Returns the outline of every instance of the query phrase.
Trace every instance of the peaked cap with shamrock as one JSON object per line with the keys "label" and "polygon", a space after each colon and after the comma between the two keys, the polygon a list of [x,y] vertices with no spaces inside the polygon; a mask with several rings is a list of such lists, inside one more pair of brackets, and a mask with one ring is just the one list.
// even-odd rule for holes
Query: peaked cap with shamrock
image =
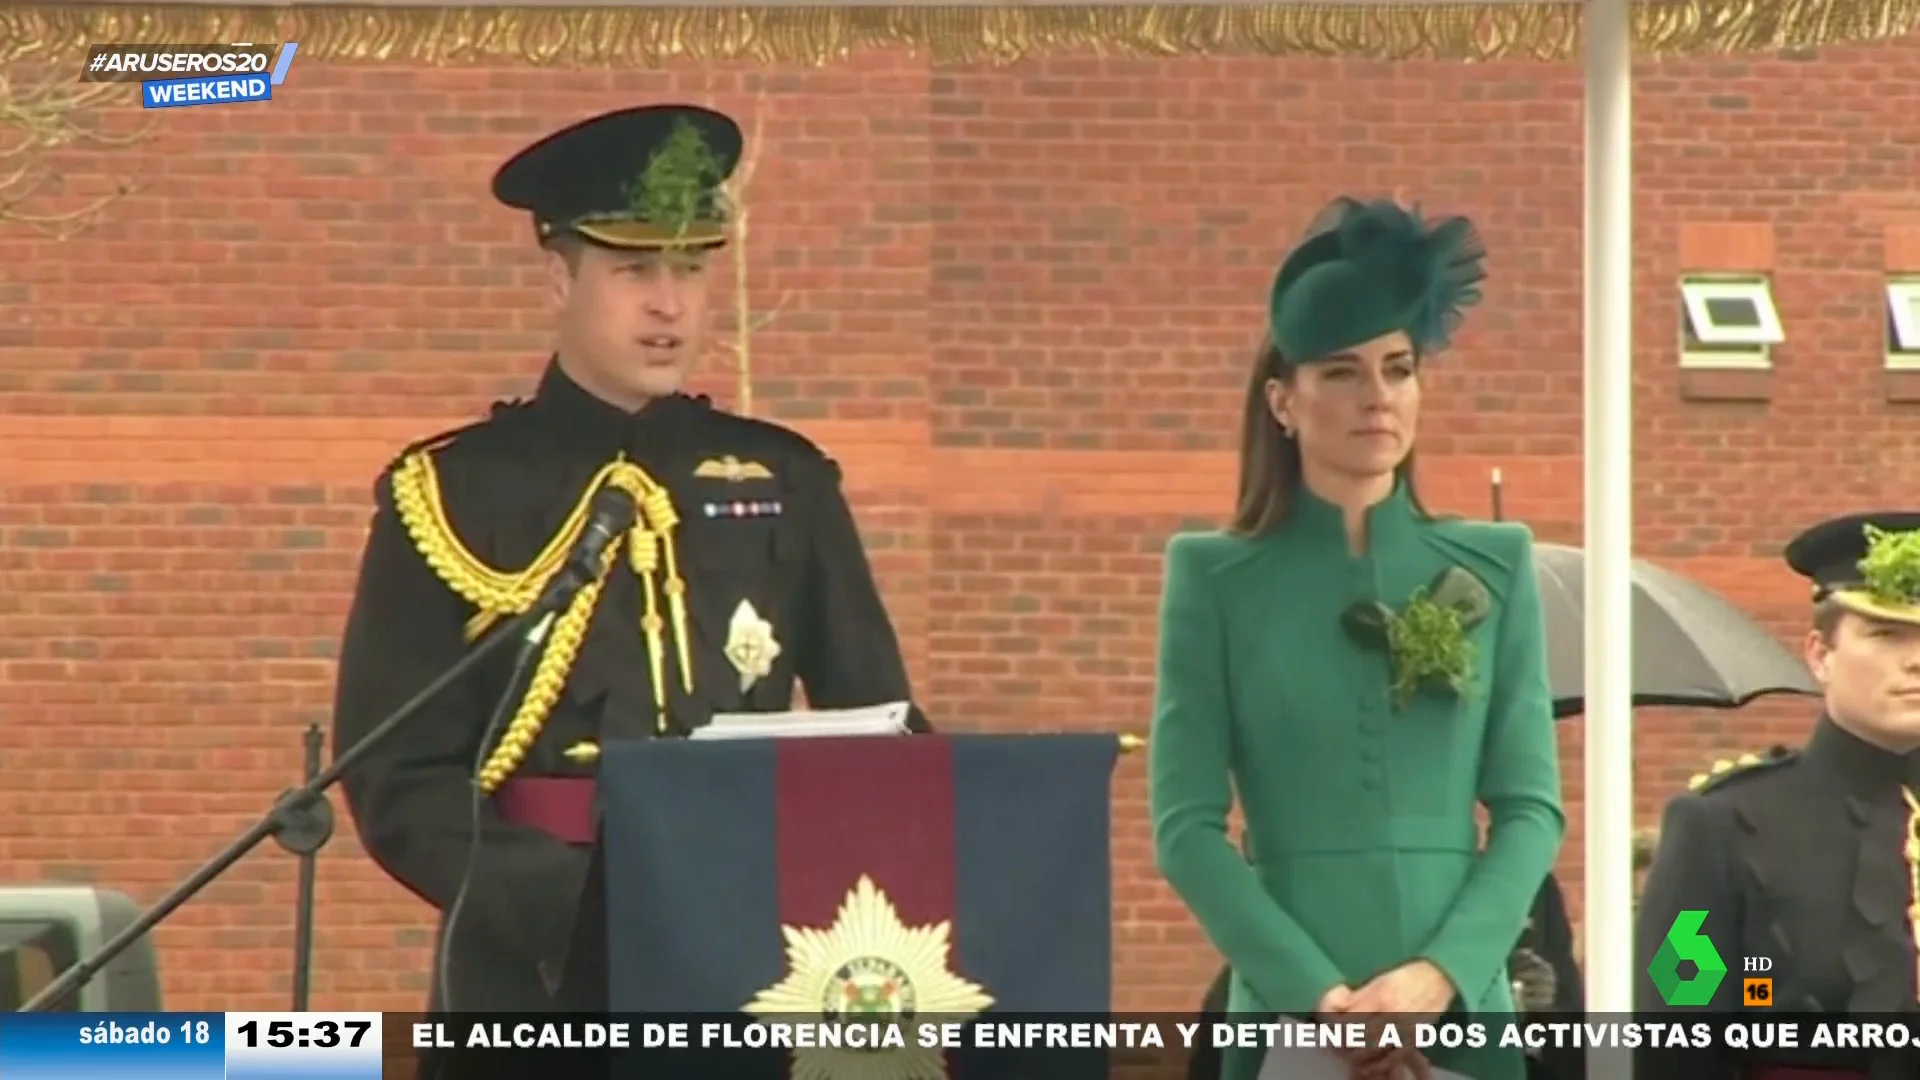
{"label": "peaked cap with shamrock", "polygon": [[1920,511],[1881,511],[1841,516],[1816,524],[1796,537],[1786,548],[1785,557],[1790,569],[1811,581],[1814,601],[1829,599],[1858,614],[1887,621],[1920,624]]}
{"label": "peaked cap with shamrock", "polygon": [[732,118],[701,106],[670,104],[625,109],[594,117],[553,133],[521,151],[499,169],[493,180],[493,195],[505,204],[532,214],[537,237],[543,242],[570,233],[598,245],[624,249],[722,246],[726,240],[726,206],[721,187],[739,164],[743,148],[742,130]]}

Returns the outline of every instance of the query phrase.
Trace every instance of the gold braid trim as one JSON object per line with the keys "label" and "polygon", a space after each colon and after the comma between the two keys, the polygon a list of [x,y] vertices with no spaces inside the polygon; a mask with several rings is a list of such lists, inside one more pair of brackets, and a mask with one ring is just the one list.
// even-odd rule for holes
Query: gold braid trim
{"label": "gold braid trim", "polygon": [[608,476],[612,466],[600,471],[559,531],[528,567],[516,574],[497,570],[471,553],[460,540],[447,515],[431,453],[423,450],[407,456],[393,471],[391,486],[395,506],[402,524],[426,563],[455,593],[478,610],[467,626],[467,640],[474,641],[499,617],[527,611],[539,597],[548,579],[557,571],[585,523],[591,495]]}
{"label": "gold braid trim", "polygon": [[524,762],[563,691],[602,592],[606,575],[616,560],[617,544],[609,546],[595,580],[580,590],[564,614],[554,623],[521,703],[501,739],[480,770],[477,779],[481,791],[491,796]]}
{"label": "gold braid trim", "polygon": [[[866,53],[898,49],[944,64],[1003,65],[1040,57],[1087,54],[1155,58],[1195,55],[1349,57],[1388,60],[1431,58],[1482,61],[1510,58],[1563,61],[1577,58],[1583,14],[1580,2],[1480,2],[1451,4],[1300,4],[814,7],[477,6],[340,4],[260,5],[120,4],[10,5],[0,13],[0,59],[38,56],[77,62],[90,42],[149,44],[299,41],[299,62],[373,62],[438,65],[493,64],[630,68],[740,60],[766,64],[822,66]],[[1920,0],[1637,0],[1630,18],[1635,52],[1644,57],[1791,49],[1900,37],[1920,25]]]}
{"label": "gold braid trim", "polygon": [[[641,627],[648,651],[650,680],[656,691],[656,702],[663,700],[657,692],[664,684],[664,664],[663,621],[659,614],[659,590],[656,586],[664,537],[643,525],[633,538],[630,550],[633,568],[644,584],[644,608],[641,620]],[[664,713],[656,717],[658,730],[665,730]]]}
{"label": "gold braid trim", "polygon": [[[420,451],[406,457],[393,472],[392,487],[396,511],[415,546],[438,577],[477,610],[465,627],[469,643],[500,619],[530,610],[560,568],[587,521],[592,498],[603,484],[633,494],[640,512],[628,535],[611,543],[595,576],[554,623],[526,691],[500,742],[479,771],[478,784],[491,795],[523,764],[564,689],[623,540],[629,545],[632,565],[641,578],[645,608],[641,626],[648,648],[657,730],[666,730],[665,625],[658,612],[660,594],[665,591],[677,646],[682,686],[691,694],[693,685],[684,582],[678,573],[673,534],[679,520],[667,490],[637,465],[621,458],[599,470],[561,526],[527,568],[515,573],[495,569],[473,554],[459,538],[448,517],[430,452]],[[668,579],[659,581],[662,560]]]}
{"label": "gold braid trim", "polygon": [[677,552],[670,539],[680,520],[668,494],[663,488],[656,488],[643,496],[642,507],[644,517],[663,540],[664,567],[667,577],[665,584],[684,689],[689,695],[692,691],[692,672],[685,583],[678,569]]}
{"label": "gold braid trim", "polygon": [[1902,793],[1908,810],[1907,841],[1904,848],[1904,856],[1907,867],[1910,890],[1910,904],[1908,911],[1910,929],[1917,951],[1915,978],[1916,995],[1920,995],[1920,800],[1911,788],[1903,786]]}

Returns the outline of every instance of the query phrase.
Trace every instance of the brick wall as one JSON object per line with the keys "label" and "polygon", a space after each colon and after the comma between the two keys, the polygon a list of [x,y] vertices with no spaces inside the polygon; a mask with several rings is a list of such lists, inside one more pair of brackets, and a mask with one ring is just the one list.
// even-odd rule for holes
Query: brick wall
{"label": "brick wall", "polygon": [[[1581,110],[1572,67],[1229,60],[1045,61],[1010,70],[941,70],[886,54],[820,70],[649,73],[303,65],[272,105],[167,112],[143,147],[65,157],[71,192],[130,173],[143,185],[91,234],[61,243],[0,229],[0,450],[11,467],[1,474],[0,878],[94,882],[150,899],[239,828],[299,772],[303,728],[326,719],[333,655],[374,474],[397,446],[528,387],[544,356],[546,317],[525,222],[487,202],[489,170],[524,140],[588,112],[672,95],[767,117],[750,246],[755,304],[787,306],[754,343],[756,411],[799,424],[841,457],[926,705],[952,729],[1145,728],[1159,550],[1170,529],[1218,519],[1229,498],[1235,401],[1271,266],[1313,210],[1334,192],[1407,190],[1481,220],[1493,249],[1490,299],[1433,380],[1424,432],[1430,496],[1444,508],[1484,514],[1488,470],[1505,470],[1507,512],[1554,540],[1580,540]],[[1803,593],[1773,557],[1791,531],[1817,515],[1898,499],[1920,458],[1914,409],[1881,372],[1880,276],[1919,221],[1920,41],[1796,57],[1644,65],[1636,111],[1636,516],[1640,552],[1714,584],[1786,636],[1798,632]],[[168,998],[175,1007],[280,1007],[290,971],[293,861],[272,849],[252,856],[161,932]],[[428,917],[341,836],[320,868],[316,1005],[405,1008],[423,999]],[[1140,761],[1120,765],[1115,820],[1118,983],[1122,1005],[1182,1007],[1194,1001],[1215,959],[1150,869]],[[1675,373],[1676,275],[1687,262],[1734,255],[1772,272],[1790,337],[1772,372],[1729,386],[1687,385]],[[1772,705],[1729,716],[1644,714],[1638,739],[1640,814],[1648,817],[1704,760],[1803,731],[1804,708]],[[1580,727],[1564,731],[1573,831],[1564,871],[1580,873]],[[735,381],[717,358],[704,387],[731,400]]]}

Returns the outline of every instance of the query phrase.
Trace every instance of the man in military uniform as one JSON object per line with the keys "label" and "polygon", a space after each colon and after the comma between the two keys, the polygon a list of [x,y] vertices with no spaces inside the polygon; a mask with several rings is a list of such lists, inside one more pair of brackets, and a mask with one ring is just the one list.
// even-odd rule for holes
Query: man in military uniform
{"label": "man in military uniform", "polygon": [[743,136],[732,119],[702,108],[671,106],[623,110],[570,127],[522,151],[496,174],[495,196],[532,216],[558,312],[557,348],[530,402],[496,405],[487,420],[410,447],[383,474],[342,647],[335,710],[335,753],[349,747],[537,597],[581,534],[596,490],[611,484],[636,497],[640,514],[588,585],[517,668],[516,645],[447,690],[380,745],[343,783],[363,844],[390,875],[443,913],[433,1008],[467,1011],[592,1010],[605,1007],[603,900],[592,852],[596,834],[593,768],[601,739],[683,735],[718,713],[790,709],[797,679],[815,708],[910,702],[907,674],[832,460],[797,432],[726,413],[680,389],[707,333],[707,259],[727,238],[721,184],[739,161]]}
{"label": "man in military uniform", "polygon": [[[1656,958],[1682,912],[1706,913],[1700,932],[1712,943],[1727,971],[1703,1007],[1761,1019],[1769,1014],[1743,1004],[1745,960],[1770,959],[1771,1013],[1908,1014],[1915,1012],[1915,886],[1920,832],[1920,564],[1920,512],[1843,517],[1814,527],[1793,541],[1785,553],[1790,567],[1813,582],[1814,616],[1804,655],[1824,694],[1825,708],[1805,749],[1796,753],[1781,749],[1719,766],[1669,805],[1639,911],[1636,962],[1641,968],[1638,1008],[1671,1011],[1676,1020],[1705,1019]],[[1850,1080],[1911,1080],[1920,1070],[1912,1051],[1861,1051],[1803,1047],[1694,1052],[1652,1049],[1638,1056],[1639,1080]],[[1692,976],[1697,965],[1683,962],[1676,977]]]}
{"label": "man in military uniform", "polygon": [[[1509,961],[1509,972],[1515,988],[1514,999],[1528,1021],[1565,1022],[1578,1020],[1584,1011],[1584,995],[1579,968],[1574,955],[1574,936],[1557,876],[1550,873],[1543,881],[1521,937]],[[1584,1080],[1586,1060],[1582,1049],[1549,1045],[1528,1051],[1528,1080]]]}

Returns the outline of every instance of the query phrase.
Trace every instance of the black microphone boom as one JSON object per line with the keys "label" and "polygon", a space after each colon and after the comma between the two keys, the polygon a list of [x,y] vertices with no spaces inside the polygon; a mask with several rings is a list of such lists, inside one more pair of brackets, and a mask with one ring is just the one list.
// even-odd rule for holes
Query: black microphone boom
{"label": "black microphone boom", "polygon": [[268,838],[309,829],[318,809],[326,804],[326,794],[358,761],[445,690],[510,643],[521,642],[540,616],[529,612],[515,616],[479,642],[458,661],[307,782],[282,794],[270,811],[91,955],[81,960],[20,1007],[23,1012],[50,1011],[68,999],[133,944]]}
{"label": "black microphone boom", "polygon": [[638,499],[629,491],[606,485],[592,497],[587,522],[564,562],[534,607],[503,622],[480,640],[454,664],[355,743],[339,752],[334,762],[297,787],[282,794],[269,812],[89,956],[79,961],[20,1007],[23,1012],[47,1012],[61,1005],[127,949],[270,837],[278,839],[297,852],[320,819],[330,831],[331,817],[325,794],[358,762],[442,692],[512,643],[520,645],[523,657],[539,644],[542,623],[569,606],[582,588],[597,579],[608,548],[638,520]]}
{"label": "black microphone boom", "polygon": [[639,510],[636,495],[622,488],[606,484],[594,495],[589,505],[587,521],[559,570],[549,582],[534,609],[537,618],[564,610],[581,590],[598,578],[606,551],[619,537],[630,529],[638,519]]}
{"label": "black microphone boom", "polygon": [[[526,617],[532,621],[510,675],[481,738],[473,768],[477,776],[511,716],[520,685],[539,654],[552,621],[572,604],[582,589],[598,578],[608,549],[638,520],[638,502],[631,492],[608,484],[595,493],[589,505],[587,520],[558,570]],[[441,1011],[453,1011],[453,950],[451,946],[481,853],[481,817],[485,794],[477,784],[471,789],[471,834],[460,884],[443,914],[440,945],[435,954],[434,987]]]}

